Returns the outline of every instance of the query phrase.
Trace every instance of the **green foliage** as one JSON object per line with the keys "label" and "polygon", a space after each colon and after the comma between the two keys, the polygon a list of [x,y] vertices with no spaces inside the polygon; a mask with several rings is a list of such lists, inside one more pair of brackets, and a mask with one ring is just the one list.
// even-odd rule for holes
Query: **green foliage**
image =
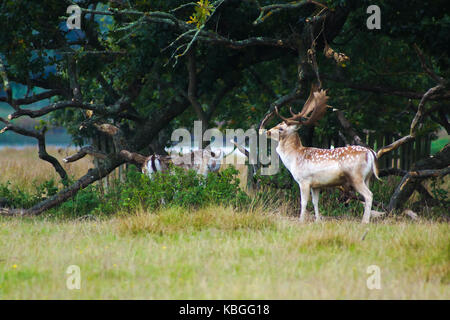
{"label": "green foliage", "polygon": [[431,187],[431,191],[433,195],[433,197],[441,203],[444,208],[448,208],[450,205],[450,200],[448,196],[448,190],[443,188],[438,185],[439,180],[443,181],[443,177],[441,178],[432,178]]}
{"label": "green foliage", "polygon": [[16,208],[29,208],[43,200],[56,194],[58,189],[54,180],[51,179],[40,184],[33,183],[34,188],[33,192],[28,192],[24,191],[18,186],[13,187],[9,181],[6,183],[0,183],[0,197],[5,204],[9,207]]}
{"label": "green foliage", "polygon": [[[185,208],[198,208],[213,204],[238,207],[249,203],[249,198],[239,187],[238,171],[233,166],[224,170],[219,174],[211,173],[206,177],[199,175],[193,170],[186,171],[177,167],[172,168],[171,173],[156,173],[151,179],[138,171],[134,166],[128,172],[125,182],[114,181],[108,191],[104,192],[99,186],[91,185],[82,190],[55,209],[51,210],[51,214],[58,214],[74,216],[80,216],[90,214],[113,214],[120,211],[133,212],[141,208],[153,210],[162,207],[175,206]],[[29,208],[43,200],[54,195],[59,191],[56,182],[52,179],[40,184],[35,184],[33,192],[27,192],[18,187],[12,187],[10,182],[0,185],[0,199],[7,207],[20,208]]]}
{"label": "green foliage", "polygon": [[[121,209],[129,212],[133,212],[140,208],[149,209],[154,209],[164,206],[196,207],[196,208],[211,204],[235,205],[236,206],[244,204],[248,199],[246,195],[239,187],[239,179],[235,176],[239,173],[235,168],[231,167],[226,169],[219,174],[210,173],[207,177],[202,176],[191,170],[187,171],[180,168],[174,167],[171,173],[167,172],[163,173],[157,172],[151,179],[135,170],[130,170],[125,183],[116,186],[107,197],[116,198],[113,203],[117,203]],[[103,212],[110,210],[106,206],[102,208]]]}
{"label": "green foliage", "polygon": [[94,211],[101,207],[105,199],[102,199],[100,191],[98,187],[93,185],[90,185],[84,189],[80,190],[74,197],[65,202],[59,207],[53,210],[52,212],[57,214],[79,216],[90,214]]}
{"label": "green foliage", "polygon": [[200,28],[205,24],[213,9],[213,5],[210,4],[208,0],[199,0],[196,4],[194,15],[190,16],[190,19],[187,23],[191,24],[195,24],[197,28]]}
{"label": "green foliage", "polygon": [[[237,206],[242,206],[249,202],[249,198],[239,187],[238,171],[234,168],[230,167],[218,174],[211,173],[206,177],[197,174],[193,170],[188,171],[175,167],[171,173],[156,173],[151,179],[138,171],[134,166],[128,172],[125,182],[114,181],[106,193],[100,187],[92,185],[80,191],[73,197],[57,208],[53,209],[51,213],[73,216],[81,216],[91,214],[101,215],[122,212],[132,213],[140,209],[146,209],[153,210],[158,208],[175,206],[185,208],[198,208],[214,204]],[[23,192],[19,198],[27,199],[31,196]],[[49,186],[45,190],[56,191]]]}

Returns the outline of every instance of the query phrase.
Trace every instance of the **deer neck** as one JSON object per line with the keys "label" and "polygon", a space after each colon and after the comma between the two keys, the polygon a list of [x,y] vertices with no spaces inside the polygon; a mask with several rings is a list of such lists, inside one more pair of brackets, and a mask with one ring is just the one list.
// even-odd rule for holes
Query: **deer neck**
{"label": "deer neck", "polygon": [[292,158],[297,157],[299,152],[304,148],[301,142],[301,140],[297,132],[293,132],[285,137],[280,138],[279,143],[276,150],[284,164],[289,170],[290,163],[293,163]]}

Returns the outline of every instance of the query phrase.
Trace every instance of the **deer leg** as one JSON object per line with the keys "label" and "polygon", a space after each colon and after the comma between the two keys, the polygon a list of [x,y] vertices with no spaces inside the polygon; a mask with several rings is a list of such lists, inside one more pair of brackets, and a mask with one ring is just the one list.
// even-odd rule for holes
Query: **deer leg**
{"label": "deer leg", "polygon": [[319,222],[321,219],[318,206],[320,190],[316,188],[312,188],[311,191],[312,200],[314,208],[316,222]]}
{"label": "deer leg", "polygon": [[371,175],[370,174],[366,177],[365,182],[365,184],[368,188],[370,185]]}
{"label": "deer leg", "polygon": [[309,201],[310,186],[308,185],[302,184],[304,185],[300,185],[301,199],[301,207],[300,218],[300,222],[304,222],[306,218],[307,214],[307,209],[306,209],[308,201]]}
{"label": "deer leg", "polygon": [[365,201],[365,207],[362,222],[366,224],[370,222],[371,208],[372,207],[373,195],[372,193],[363,180],[361,180],[353,184],[353,186],[357,192],[361,194],[364,197]]}

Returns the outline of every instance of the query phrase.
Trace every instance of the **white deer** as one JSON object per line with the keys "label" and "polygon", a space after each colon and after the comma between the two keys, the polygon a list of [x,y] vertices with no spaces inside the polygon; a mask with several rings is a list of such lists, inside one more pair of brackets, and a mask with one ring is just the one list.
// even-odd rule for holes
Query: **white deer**
{"label": "white deer", "polygon": [[[284,121],[266,132],[269,137],[278,141],[279,143],[276,149],[283,163],[290,172],[295,180],[299,184],[301,196],[301,204],[300,221],[304,222],[306,215],[310,191],[314,208],[316,222],[321,219],[318,207],[320,189],[324,187],[341,186],[351,186],[365,198],[365,208],[362,223],[369,223],[371,214],[373,195],[368,186],[372,172],[379,180],[376,154],[373,150],[360,146],[349,146],[332,149],[322,149],[310,147],[304,147],[297,132],[301,125],[310,125],[315,123],[326,113],[328,97],[325,90],[318,91],[313,85],[310,95],[300,113],[296,114],[290,109],[292,117],[286,118],[280,115],[276,107],[274,112]],[[269,114],[261,124],[260,131],[264,129],[264,124],[273,114]]]}

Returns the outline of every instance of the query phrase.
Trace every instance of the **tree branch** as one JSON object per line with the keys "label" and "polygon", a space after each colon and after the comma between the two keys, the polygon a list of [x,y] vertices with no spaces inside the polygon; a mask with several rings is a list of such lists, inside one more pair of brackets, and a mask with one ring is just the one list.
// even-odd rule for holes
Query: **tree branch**
{"label": "tree branch", "polygon": [[11,216],[34,216],[39,215],[45,211],[54,207],[72,197],[81,189],[83,189],[96,181],[101,179],[106,176],[116,168],[125,162],[123,159],[117,156],[108,159],[106,164],[94,169],[90,169],[86,174],[70,186],[62,190],[55,195],[43,201],[28,209],[20,208],[22,209],[0,208],[0,215]]}
{"label": "tree branch", "polygon": [[326,6],[318,2],[311,0],[302,0],[304,1],[293,2],[295,3],[275,4],[269,5],[261,7],[260,7],[258,2],[260,13],[260,14],[256,20],[252,23],[255,25],[262,23],[270,16],[275,13],[277,13],[284,10],[290,10],[297,9],[308,4],[314,4],[323,8],[327,8]]}
{"label": "tree branch", "polygon": [[[120,99],[113,105],[107,106],[103,104],[96,104],[86,103],[74,100],[70,101],[63,101],[51,104],[42,108],[37,110],[23,109],[17,109],[17,111],[9,115],[8,118],[10,120],[18,118],[22,116],[28,116],[32,118],[40,117],[57,110],[66,108],[71,107],[80,109],[85,110],[91,110],[95,113],[102,115],[117,115],[121,117],[126,119],[135,120],[135,116],[128,113],[121,112],[123,107],[128,104],[128,100]],[[138,120],[142,120],[139,117]]]}
{"label": "tree branch", "polygon": [[353,128],[351,124],[345,117],[342,111],[337,109],[336,113],[339,121],[344,130],[349,134],[352,140],[352,143],[363,146],[367,148],[370,148],[359,136]]}
{"label": "tree branch", "polygon": [[[34,94],[30,97],[20,98],[22,99],[16,99],[12,100],[12,104],[16,106],[24,105],[28,105],[42,100],[48,99],[57,95],[63,94],[61,93],[63,92],[59,89],[56,89],[48,91],[38,94]],[[8,98],[0,97],[0,102],[5,102],[9,103],[9,102]]]}
{"label": "tree branch", "polygon": [[410,131],[409,135],[403,137],[386,146],[383,147],[377,151],[377,157],[380,158],[385,154],[394,150],[398,148],[402,145],[414,139],[415,139],[418,128],[421,121],[423,117],[423,112],[425,103],[429,98],[432,95],[444,87],[441,84],[429,89],[423,96],[418,106],[417,112],[412,122],[410,127]]}
{"label": "tree branch", "polygon": [[38,146],[39,150],[38,153],[40,158],[45,161],[49,162],[54,168],[63,181],[67,178],[67,173],[61,165],[56,158],[48,154],[46,150],[45,135],[46,127],[41,132],[29,130],[13,124],[7,121],[0,117],[0,121],[6,124],[4,128],[0,130],[0,134],[5,132],[9,130],[25,136],[28,136],[34,138],[38,141]]}
{"label": "tree branch", "polygon": [[187,96],[196,113],[198,117],[202,122],[203,126],[203,130],[206,130],[208,120],[204,111],[201,105],[198,101],[196,96],[197,94],[197,77],[196,66],[195,49],[194,47],[190,49],[187,55],[188,59],[187,66],[189,74],[188,94]]}
{"label": "tree branch", "polygon": [[429,76],[439,84],[444,85],[445,81],[445,79],[436,74],[427,64],[425,60],[425,58],[422,52],[418,46],[416,45],[418,44],[413,44],[414,48],[420,60],[422,68]]}
{"label": "tree branch", "polygon": [[88,154],[101,159],[105,159],[107,155],[104,153],[95,149],[91,146],[85,146],[87,147],[82,147],[76,154],[69,156],[63,159],[63,162],[67,163],[74,162],[85,157]]}
{"label": "tree branch", "polygon": [[[347,81],[345,79],[324,74],[322,77],[323,79],[341,83],[344,86],[352,89],[377,93],[390,95],[399,96],[412,99],[421,99],[426,92],[424,93],[417,92],[401,89],[390,87],[383,87],[375,85],[358,83],[358,84]],[[427,98],[430,100],[436,100],[434,101],[442,100],[446,100],[450,99],[450,91],[446,90],[439,94],[435,92]]]}

